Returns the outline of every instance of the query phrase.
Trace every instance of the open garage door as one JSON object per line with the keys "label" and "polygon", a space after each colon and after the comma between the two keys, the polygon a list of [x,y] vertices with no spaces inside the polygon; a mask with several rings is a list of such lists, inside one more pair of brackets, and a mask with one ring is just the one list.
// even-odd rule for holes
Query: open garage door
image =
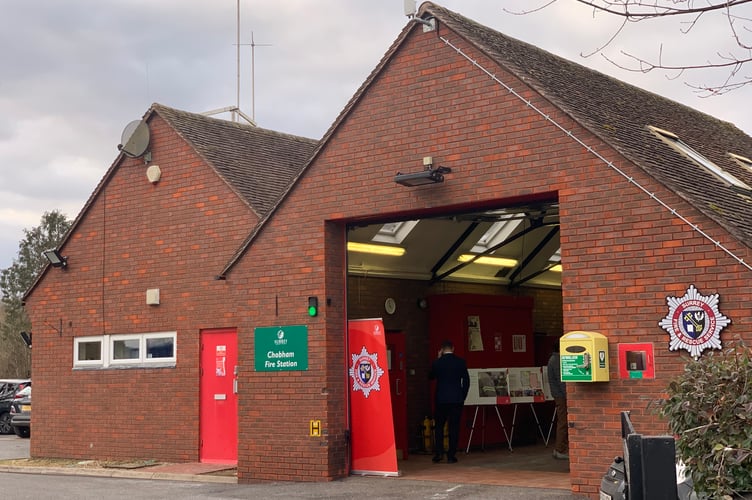
{"label": "open garage door", "polygon": [[[430,386],[427,375],[431,357],[430,297],[444,294],[527,298],[534,304],[535,341],[530,344],[526,360],[537,367],[545,365],[554,340],[562,333],[561,268],[558,201],[551,201],[442,213],[393,215],[350,223],[348,227],[348,319],[382,317],[386,331],[402,331],[405,337],[403,385],[398,389],[405,393],[408,407],[403,427],[409,429],[409,458],[401,468],[415,475],[422,465],[430,470],[430,439],[426,439],[421,424],[432,411]],[[548,476],[553,487],[569,487],[568,464],[554,460],[535,423],[540,418],[544,436],[548,439],[553,407],[540,409],[534,418],[526,404],[516,417],[514,440],[532,439],[533,447],[523,454],[520,447],[511,456],[499,457],[499,453],[510,453],[505,444],[482,454],[492,461],[501,460],[505,466],[528,472],[503,476],[511,478],[535,475]],[[477,448],[490,442],[481,442],[481,433],[477,431],[471,444],[466,431],[459,445],[464,451],[470,443],[471,456],[466,461],[476,466],[481,454]],[[488,425],[488,437],[497,423],[493,410],[483,413],[495,417],[477,425]],[[501,410],[509,431],[512,414]],[[492,342],[485,347],[492,352],[495,348]],[[469,424],[466,412],[462,426]]]}

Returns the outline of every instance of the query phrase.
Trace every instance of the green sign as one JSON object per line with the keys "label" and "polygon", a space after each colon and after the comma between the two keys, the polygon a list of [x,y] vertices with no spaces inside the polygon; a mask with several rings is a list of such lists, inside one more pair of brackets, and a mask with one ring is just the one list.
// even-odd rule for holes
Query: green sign
{"label": "green sign", "polygon": [[592,379],[591,366],[585,366],[585,354],[571,355],[566,355],[562,354],[560,357],[561,363],[561,375],[562,381],[591,381]]}
{"label": "green sign", "polygon": [[308,369],[308,327],[304,325],[294,325],[296,326],[259,327],[254,329],[255,361],[255,371],[303,371]]}

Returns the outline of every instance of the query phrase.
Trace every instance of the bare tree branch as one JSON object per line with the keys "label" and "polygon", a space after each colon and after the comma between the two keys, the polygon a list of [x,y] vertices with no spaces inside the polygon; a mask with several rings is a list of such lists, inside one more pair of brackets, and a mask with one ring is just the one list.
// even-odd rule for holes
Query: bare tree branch
{"label": "bare tree branch", "polygon": [[[595,9],[606,13],[631,19],[650,18],[672,16],[677,16],[708,12],[718,10],[727,10],[746,3],[750,3],[752,0],[739,0],[719,1],[714,4],[710,2],[706,5],[702,7],[691,7],[695,3],[691,0],[677,0],[672,3],[678,4],[687,2],[687,8],[677,8],[670,5],[661,5],[658,0],[652,2],[634,1],[627,0],[621,1],[607,1],[599,2],[591,0],[574,0],[577,2],[591,7]],[[640,10],[640,9],[646,9],[650,12]]]}
{"label": "bare tree branch", "polygon": [[595,49],[589,53],[580,53],[584,57],[590,57],[595,54],[601,52],[613,42],[619,35],[624,29],[628,21],[627,19],[624,19],[621,24],[614,32],[612,36],[601,46]]}
{"label": "bare tree branch", "polygon": [[[680,8],[669,5],[662,5],[660,0],[647,1],[635,0],[573,0],[579,3],[599,11],[633,20],[644,18],[649,18],[686,15],[721,10],[729,10],[744,4],[752,2],[752,0],[733,0],[710,2],[701,7],[693,7],[694,0],[669,0],[674,4],[687,3],[687,8]],[[539,11],[554,3],[558,0],[551,0],[544,5],[530,9],[519,11],[503,10],[511,14],[522,15]]]}
{"label": "bare tree branch", "polygon": [[[740,8],[746,4],[751,4],[752,0],[574,0],[575,2],[592,8],[594,14],[601,12],[623,19],[606,42],[589,52],[580,54],[585,58],[599,53],[612,64],[624,70],[643,73],[659,70],[669,73],[666,78],[676,79],[688,72],[699,70],[726,71],[719,84],[688,85],[707,95],[720,95],[738,89],[752,83],[752,77],[744,75],[744,70],[752,60],[752,18],[741,14]],[[621,55],[634,64],[625,64],[607,56],[604,51],[615,43],[616,39],[623,34],[628,23],[646,22],[660,18],[674,17],[687,19],[679,30],[682,34],[689,35],[702,21],[706,24],[718,19],[717,15],[723,15],[729,31],[729,38],[733,40],[738,48],[737,53],[717,51],[714,60],[679,64],[663,62],[663,44],[661,44],[657,59],[652,61],[627,51],[620,51]],[[547,0],[543,5],[519,12],[505,11],[517,15],[523,15],[539,11],[552,5],[559,0]],[[724,42],[721,38],[717,43],[721,46]]]}

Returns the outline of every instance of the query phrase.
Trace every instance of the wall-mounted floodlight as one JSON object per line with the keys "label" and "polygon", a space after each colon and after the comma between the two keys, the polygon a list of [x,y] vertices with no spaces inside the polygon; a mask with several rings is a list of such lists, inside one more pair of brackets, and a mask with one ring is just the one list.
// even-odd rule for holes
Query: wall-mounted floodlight
{"label": "wall-mounted floodlight", "polygon": [[23,331],[19,333],[27,347],[29,348],[33,347],[32,346],[32,333]]}
{"label": "wall-mounted floodlight", "polygon": [[50,264],[54,267],[66,268],[67,264],[67,258],[62,256],[57,249],[51,249],[43,252],[44,257],[48,260]]}
{"label": "wall-mounted floodlight", "polygon": [[452,172],[451,168],[440,166],[434,169],[432,157],[423,157],[424,170],[420,172],[408,174],[403,174],[399,172],[395,175],[394,181],[399,184],[410,187],[440,183],[444,181],[444,174]]}

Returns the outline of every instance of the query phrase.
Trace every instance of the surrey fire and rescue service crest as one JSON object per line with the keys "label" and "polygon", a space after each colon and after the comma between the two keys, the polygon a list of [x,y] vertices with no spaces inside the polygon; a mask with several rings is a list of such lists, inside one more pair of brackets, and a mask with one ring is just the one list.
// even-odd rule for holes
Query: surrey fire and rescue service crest
{"label": "surrey fire and rescue service crest", "polygon": [[352,365],[349,370],[349,374],[353,381],[353,391],[362,391],[365,397],[368,398],[371,390],[380,391],[379,379],[384,374],[384,370],[378,366],[378,353],[369,354],[364,346],[359,354],[351,354],[352,358]]}
{"label": "surrey fire and rescue service crest", "polygon": [[705,296],[701,295],[694,285],[690,285],[683,297],[667,297],[667,302],[669,309],[667,316],[659,322],[659,326],[667,331],[670,335],[669,350],[686,349],[694,359],[698,359],[706,348],[721,349],[720,331],[732,322],[718,310],[719,294]]}

